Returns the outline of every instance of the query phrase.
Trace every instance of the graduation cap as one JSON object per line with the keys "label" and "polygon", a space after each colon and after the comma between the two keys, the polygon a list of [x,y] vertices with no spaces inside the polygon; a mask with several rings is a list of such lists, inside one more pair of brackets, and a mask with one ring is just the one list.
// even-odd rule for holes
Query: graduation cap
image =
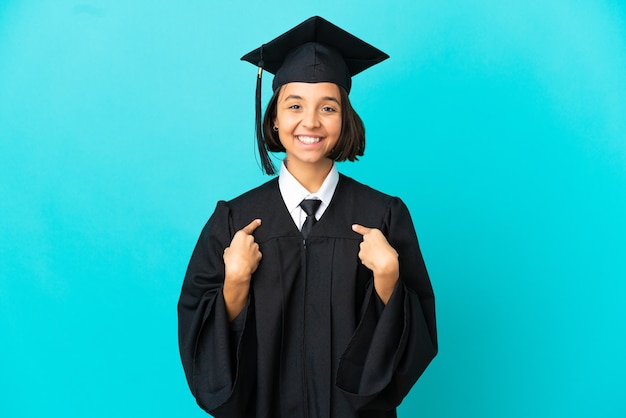
{"label": "graduation cap", "polygon": [[351,77],[388,58],[387,54],[322,18],[315,16],[308,19],[271,41],[245,55],[241,59],[259,67],[256,90],[256,125],[257,143],[263,166],[267,174],[275,174],[275,168],[270,159],[263,139],[261,117],[261,95],[262,73],[265,70],[275,75],[273,82],[274,92],[284,84],[292,82],[303,82],[310,83],[329,82],[337,84],[349,92],[351,88]]}

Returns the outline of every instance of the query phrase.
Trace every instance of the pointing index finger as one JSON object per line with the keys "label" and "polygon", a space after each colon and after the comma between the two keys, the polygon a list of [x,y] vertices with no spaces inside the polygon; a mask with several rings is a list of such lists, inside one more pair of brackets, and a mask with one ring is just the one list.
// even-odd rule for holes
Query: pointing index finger
{"label": "pointing index finger", "polygon": [[249,224],[243,228],[241,230],[247,234],[252,235],[255,230],[261,225],[261,220],[259,219],[255,219]]}
{"label": "pointing index finger", "polygon": [[353,224],[352,227],[353,230],[358,233],[362,235],[364,235],[370,232],[371,232],[372,229],[358,224]]}

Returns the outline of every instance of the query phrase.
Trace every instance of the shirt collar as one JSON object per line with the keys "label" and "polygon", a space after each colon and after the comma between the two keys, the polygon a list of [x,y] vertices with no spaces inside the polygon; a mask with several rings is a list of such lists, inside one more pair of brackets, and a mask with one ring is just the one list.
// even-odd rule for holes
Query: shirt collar
{"label": "shirt collar", "polygon": [[299,207],[300,202],[306,198],[316,198],[322,201],[320,208],[317,213],[323,212],[330,202],[332,198],[339,180],[339,174],[335,164],[333,163],[332,167],[319,190],[315,193],[311,193],[299,183],[295,177],[289,172],[283,160],[281,166],[279,176],[279,185],[280,191],[286,206],[290,213],[294,210]]}

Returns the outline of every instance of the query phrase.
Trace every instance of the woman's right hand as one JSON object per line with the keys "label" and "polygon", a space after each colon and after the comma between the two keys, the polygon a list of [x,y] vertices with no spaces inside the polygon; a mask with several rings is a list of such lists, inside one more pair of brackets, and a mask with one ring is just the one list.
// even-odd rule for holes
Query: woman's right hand
{"label": "woman's right hand", "polygon": [[232,320],[239,314],[245,305],[248,297],[250,283],[252,275],[256,270],[262,257],[258,244],[254,240],[253,232],[261,225],[261,219],[255,219],[245,227],[235,233],[229,247],[225,248],[223,257],[225,268],[225,278],[223,292],[229,319]]}

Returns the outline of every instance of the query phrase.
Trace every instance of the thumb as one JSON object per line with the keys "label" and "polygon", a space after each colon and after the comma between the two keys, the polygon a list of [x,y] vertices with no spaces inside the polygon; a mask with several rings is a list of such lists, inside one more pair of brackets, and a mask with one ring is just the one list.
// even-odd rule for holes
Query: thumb
{"label": "thumb", "polygon": [[368,234],[368,233],[372,231],[372,229],[358,224],[353,224],[352,227],[353,231],[354,231],[362,235]]}

